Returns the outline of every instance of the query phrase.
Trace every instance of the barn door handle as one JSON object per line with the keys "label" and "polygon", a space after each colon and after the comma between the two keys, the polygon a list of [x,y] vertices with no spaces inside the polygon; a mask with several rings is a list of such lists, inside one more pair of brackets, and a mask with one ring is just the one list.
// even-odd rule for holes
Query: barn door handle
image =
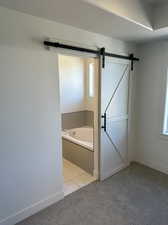
{"label": "barn door handle", "polygon": [[100,117],[104,119],[103,126],[101,126],[102,130],[103,128],[106,133],[106,113],[105,113]]}

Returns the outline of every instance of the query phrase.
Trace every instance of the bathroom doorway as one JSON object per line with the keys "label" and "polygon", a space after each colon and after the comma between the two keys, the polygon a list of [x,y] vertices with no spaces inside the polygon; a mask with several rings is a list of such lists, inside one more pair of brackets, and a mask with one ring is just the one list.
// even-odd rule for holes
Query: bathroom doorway
{"label": "bathroom doorway", "polygon": [[98,124],[98,107],[99,67],[99,60],[96,58],[90,57],[59,54],[58,57],[59,70],[60,90],[61,119],[62,133],[62,151],[63,167],[64,189],[64,196],[65,196],[81,188],[98,179],[99,175],[98,157],[99,153]]}

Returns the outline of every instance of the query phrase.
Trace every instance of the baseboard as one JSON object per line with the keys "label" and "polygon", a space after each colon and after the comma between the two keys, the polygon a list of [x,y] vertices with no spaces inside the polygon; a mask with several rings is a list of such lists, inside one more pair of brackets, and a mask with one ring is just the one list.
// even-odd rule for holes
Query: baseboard
{"label": "baseboard", "polygon": [[107,171],[103,174],[102,175],[100,178],[100,180],[104,180],[112,176],[120,171],[125,168],[129,166],[130,163],[126,163],[128,164],[122,164],[118,167],[114,169],[110,170],[112,171]]}
{"label": "baseboard", "polygon": [[51,205],[57,202],[62,199],[63,199],[64,195],[63,192],[59,192],[55,194],[50,196],[49,197],[34,204],[28,207],[23,209],[12,215],[0,221],[0,225],[13,225],[21,221],[34,214]]}
{"label": "baseboard", "polygon": [[156,164],[147,160],[141,160],[143,159],[138,160],[140,159],[136,160],[138,159],[134,160],[134,162],[136,162],[148,167],[163,173],[168,174],[168,167],[164,167],[163,165]]}

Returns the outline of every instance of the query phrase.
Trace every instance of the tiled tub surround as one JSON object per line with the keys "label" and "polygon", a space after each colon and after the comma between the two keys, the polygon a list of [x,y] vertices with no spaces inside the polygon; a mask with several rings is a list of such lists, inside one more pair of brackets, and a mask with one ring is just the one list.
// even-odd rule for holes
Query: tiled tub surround
{"label": "tiled tub surround", "polygon": [[63,131],[65,129],[71,129],[79,127],[87,126],[92,127],[94,126],[94,112],[92,111],[91,111],[86,110],[82,111],[67,113],[62,113],[62,127]]}
{"label": "tiled tub surround", "polygon": [[63,149],[63,157],[68,160],[75,164],[87,172],[91,174],[93,174],[94,166],[94,160],[93,141],[93,128],[89,127],[82,127],[84,128],[80,128],[72,129],[68,130],[62,134],[63,139],[62,143]]}

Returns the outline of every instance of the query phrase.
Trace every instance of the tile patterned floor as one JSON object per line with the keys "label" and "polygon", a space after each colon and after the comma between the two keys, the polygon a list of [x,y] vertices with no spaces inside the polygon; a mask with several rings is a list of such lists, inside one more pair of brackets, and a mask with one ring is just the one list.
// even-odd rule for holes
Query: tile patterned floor
{"label": "tile patterned floor", "polygon": [[92,182],[96,180],[95,178],[77,166],[69,161],[65,159],[63,159],[63,166],[64,184],[64,194],[65,196],[81,188],[82,187],[87,185]]}

